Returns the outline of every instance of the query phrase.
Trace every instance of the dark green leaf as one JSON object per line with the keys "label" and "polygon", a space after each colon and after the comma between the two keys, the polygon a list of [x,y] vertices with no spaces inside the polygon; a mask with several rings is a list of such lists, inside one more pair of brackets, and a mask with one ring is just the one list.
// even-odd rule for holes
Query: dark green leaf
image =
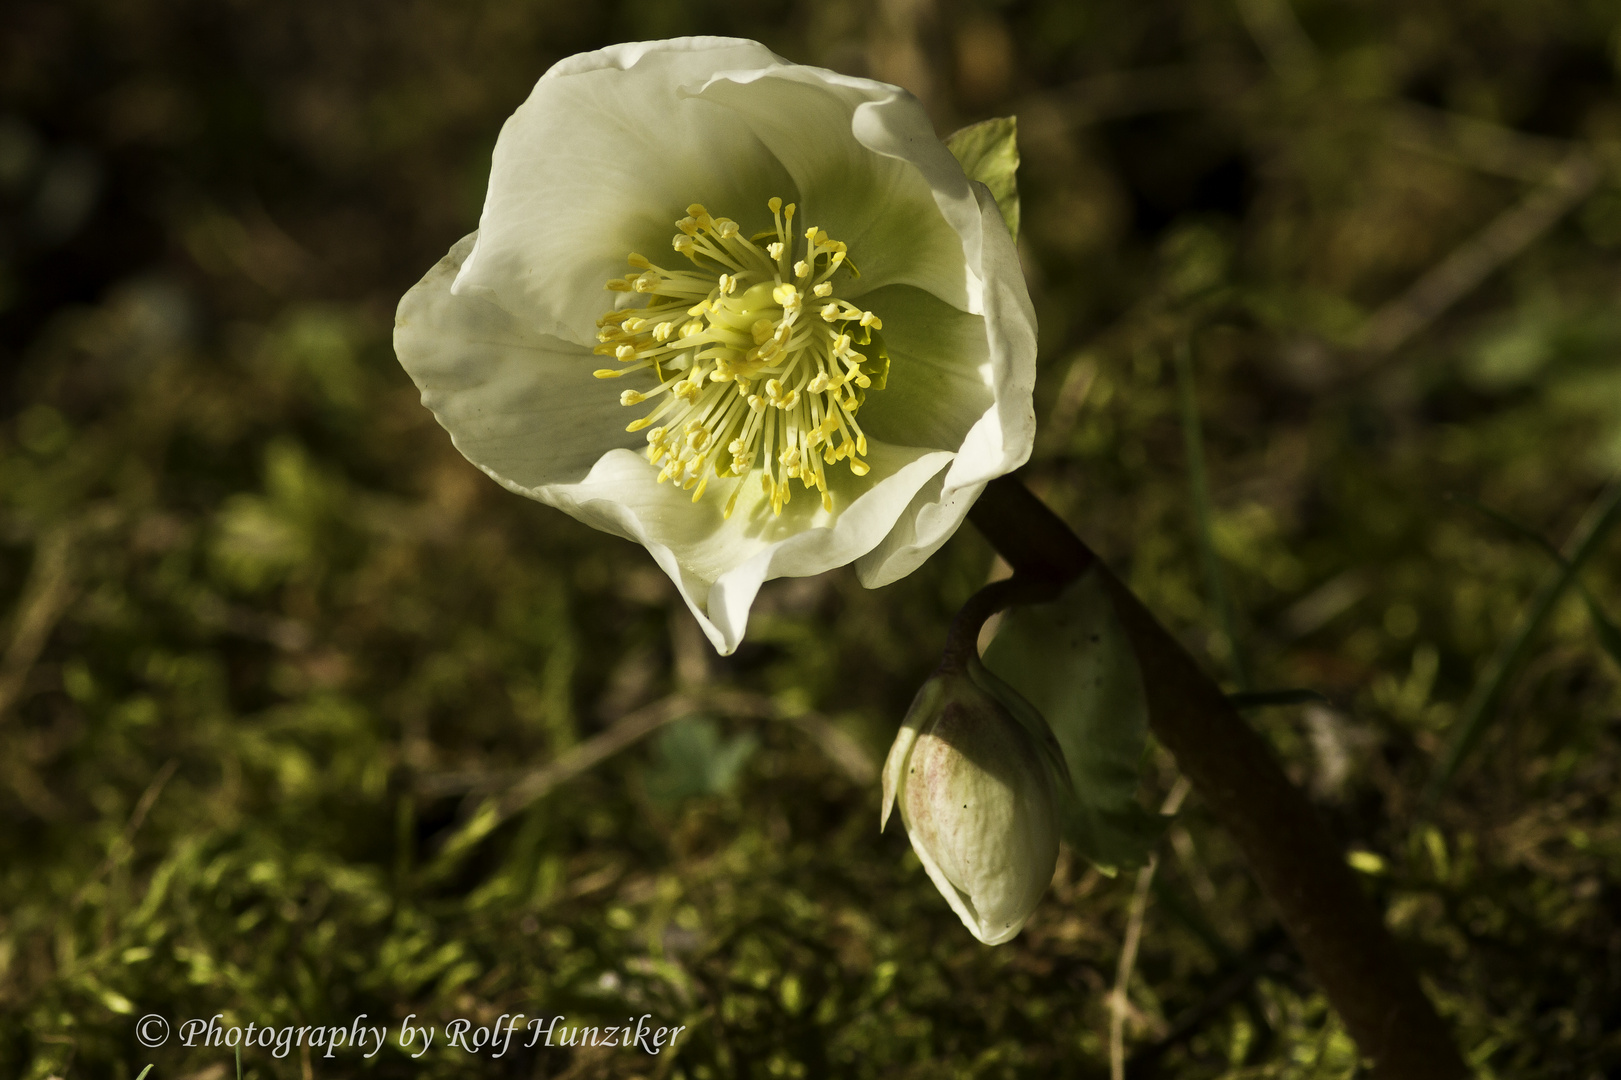
{"label": "dark green leaf", "polygon": [[1136,799],[1147,732],[1147,709],[1137,662],[1096,570],[1072,583],[1055,602],[1011,609],[983,658],[987,668],[1021,694],[1046,718],[1063,752],[1075,793],[1067,814],[1066,840],[1082,855],[1107,872],[1142,864],[1163,829],[1163,821],[1144,809]]}

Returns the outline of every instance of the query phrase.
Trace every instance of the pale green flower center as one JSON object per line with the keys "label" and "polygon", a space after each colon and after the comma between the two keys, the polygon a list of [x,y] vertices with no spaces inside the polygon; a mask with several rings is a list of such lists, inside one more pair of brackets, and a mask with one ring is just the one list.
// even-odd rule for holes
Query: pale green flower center
{"label": "pale green flower center", "polygon": [[[775,230],[745,237],[734,220],[713,217],[696,203],[678,223],[672,247],[691,261],[693,269],[667,270],[634,253],[627,260],[637,272],[606,283],[610,291],[648,294],[646,306],[609,311],[600,318],[597,354],[614,356],[623,366],[594,372],[599,379],[651,368],[660,384],[649,391],[627,390],[620,395],[624,406],[657,400],[651,411],[628,426],[629,431],[647,430],[647,460],[662,467],[658,477],[694,490],[693,502],[701,498],[712,478],[736,480],[723,512],[730,517],[745,479],[758,467],[763,489],[777,515],[789,500],[792,479],[819,492],[825,510],[834,508],[824,468],[843,460],[856,476],[867,474],[867,440],[855,417],[868,389],[883,389],[889,363],[880,340],[873,337],[882,320],[835,295],[834,275],[841,267],[856,275],[845,245],[815,226],[793,235],[794,205],[770,199]],[[872,358],[854,350],[854,344],[874,346]]]}

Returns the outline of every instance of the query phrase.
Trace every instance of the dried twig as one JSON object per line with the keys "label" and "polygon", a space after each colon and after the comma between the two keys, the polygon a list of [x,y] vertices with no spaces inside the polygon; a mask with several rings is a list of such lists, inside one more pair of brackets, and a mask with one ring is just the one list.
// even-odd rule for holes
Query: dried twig
{"label": "dried twig", "polygon": [[93,885],[109,872],[119,861],[127,857],[133,850],[133,839],[180,764],[178,759],[172,759],[161,767],[138,800],[123,831],[110,848],[102,862],[86,881],[79,888],[69,906],[70,910],[77,908]]}
{"label": "dried twig", "polygon": [[1394,352],[1556,224],[1562,218],[1589,196],[1603,174],[1587,150],[1573,150],[1543,185],[1504,212],[1421,277],[1404,294],[1381,307],[1367,320],[1362,338],[1363,367]]}
{"label": "dried twig", "polygon": [[1287,0],[1237,0],[1236,7],[1241,19],[1277,76],[1289,82],[1297,82],[1315,75],[1318,58],[1316,48],[1302,27]]}
{"label": "dried twig", "polygon": [[[1128,923],[1117,968],[1115,985],[1110,998],[1111,1023],[1110,1028],[1110,1048],[1111,1080],[1125,1080],[1124,1029],[1129,1006],[1128,989],[1135,962],[1147,909],[1149,893],[1157,866],[1157,854],[1151,855],[1146,865],[1139,870],[1128,917]],[[1185,777],[1179,777],[1162,805],[1161,814],[1168,816],[1176,814],[1192,786]]]}
{"label": "dried twig", "polygon": [[1404,102],[1386,112],[1390,140],[1401,148],[1486,173],[1534,184],[1543,184],[1573,152],[1581,151],[1580,145],[1567,140],[1528,134],[1492,122],[1410,102]]}
{"label": "dried twig", "polygon": [[608,729],[575,746],[548,763],[506,780],[488,773],[443,775],[423,778],[418,788],[430,796],[460,792],[494,797],[493,821],[487,811],[481,824],[484,831],[522,811],[560,785],[580,775],[671,722],[706,709],[732,716],[785,722],[808,735],[840,770],[856,783],[869,784],[877,777],[877,768],[864,749],[825,717],[813,712],[787,710],[765,695],[718,688],[676,693],[622,717]]}
{"label": "dried twig", "polygon": [[31,572],[17,606],[11,638],[0,664],[0,723],[21,697],[29,675],[56,625],[71,603],[74,593],[71,570],[73,536],[70,528],[62,527],[43,535],[38,542]]}

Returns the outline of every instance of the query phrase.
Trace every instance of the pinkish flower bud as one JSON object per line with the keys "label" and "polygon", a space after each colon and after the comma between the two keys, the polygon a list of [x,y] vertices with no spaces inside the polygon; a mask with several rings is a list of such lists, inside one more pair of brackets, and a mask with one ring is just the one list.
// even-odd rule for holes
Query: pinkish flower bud
{"label": "pinkish flower bud", "polygon": [[1030,705],[973,660],[965,671],[937,673],[920,689],[885,763],[882,829],[896,801],[911,842],[928,875],[974,936],[986,944],[1006,943],[1020,931],[1052,878],[1061,831],[1059,791],[1066,778],[1061,754],[1045,722]]}

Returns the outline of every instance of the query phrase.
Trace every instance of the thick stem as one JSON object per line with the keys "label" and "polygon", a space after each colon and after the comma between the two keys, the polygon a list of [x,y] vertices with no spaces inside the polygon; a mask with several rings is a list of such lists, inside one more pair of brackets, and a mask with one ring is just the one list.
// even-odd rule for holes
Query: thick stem
{"label": "thick stem", "polygon": [[[1122,624],[1135,646],[1147,694],[1151,727],[1200,796],[1237,843],[1299,952],[1381,1080],[1458,1080],[1469,1075],[1447,1031],[1313,807],[1285,775],[1264,741],[1239,715],[1220,689],[1124,585],[1108,576]],[[1073,578],[1097,560],[1089,548],[1020,481],[1007,476],[991,482],[969,516],[1019,575],[1061,580]]]}

